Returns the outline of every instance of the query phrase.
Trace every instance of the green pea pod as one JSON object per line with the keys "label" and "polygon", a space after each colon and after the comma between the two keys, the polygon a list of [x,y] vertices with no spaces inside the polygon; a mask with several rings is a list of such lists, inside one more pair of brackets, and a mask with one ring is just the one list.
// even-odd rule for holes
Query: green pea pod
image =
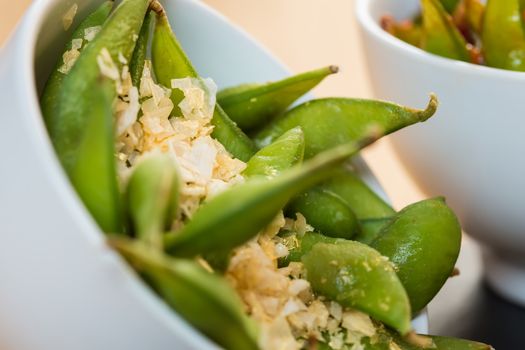
{"label": "green pea pod", "polygon": [[121,232],[122,214],[122,207],[117,179],[114,151],[114,119],[112,107],[116,94],[113,84],[106,79],[102,79],[90,89],[85,91],[83,97],[91,101],[97,101],[84,111],[90,115],[76,151],[76,160],[73,166],[67,170],[72,184],[85,205],[102,229],[106,232],[116,233]]}
{"label": "green pea pod", "polygon": [[291,262],[300,262],[303,256],[306,254],[318,243],[337,244],[346,240],[326,236],[321,234],[312,232],[308,232],[301,236],[294,233],[284,236],[289,253],[288,255],[279,259],[279,267],[287,266]]}
{"label": "green pea pod", "polygon": [[358,242],[341,240],[338,244],[317,243],[303,256],[302,261],[306,270],[307,279],[315,292],[339,303],[344,307],[352,307],[368,314],[375,319],[393,328],[403,335],[411,330],[411,316],[410,305],[407,294],[391,263],[372,248]]}
{"label": "green pea pod", "polygon": [[[154,32],[152,47],[152,62],[155,75],[160,83],[167,87],[171,87],[171,80],[186,77],[198,78],[199,76],[171,29],[168,19],[164,11],[160,9]],[[217,140],[235,157],[245,162],[249,160],[256,151],[254,144],[242,131],[227,115],[218,104],[215,109],[212,121],[214,128],[212,135]],[[176,109],[184,97],[182,91],[173,88],[171,97]]]}
{"label": "green pea pod", "polygon": [[361,229],[359,233],[354,237],[354,240],[369,245],[379,236],[381,231],[383,227],[387,225],[392,219],[390,216],[385,218],[381,218],[367,219],[360,221],[360,225]]}
{"label": "green pea pod", "polygon": [[[91,94],[91,90],[98,89],[101,72],[97,62],[100,58],[101,52],[108,51],[118,69],[121,64],[118,59],[121,54],[128,62],[131,57],[134,47],[133,37],[138,33],[151,0],[124,0],[110,16],[101,30],[91,43],[87,45],[70,71],[63,79],[58,98],[56,114],[48,126],[51,138],[59,158],[67,173],[71,177],[76,188],[94,188],[101,185],[108,186],[97,190],[119,197],[114,190],[117,186],[117,180],[114,170],[114,160],[104,168],[96,169],[85,168],[85,174],[78,175],[78,168],[83,168],[83,164],[88,163],[83,157],[95,161],[98,156],[100,164],[114,155],[113,146],[104,148],[104,154],[98,152],[81,150],[86,138],[86,131],[94,115],[93,108],[102,108],[93,105],[104,104],[97,99],[85,98]],[[114,214],[121,211],[116,206],[118,199],[109,200],[103,205],[112,205],[116,207],[100,209],[101,204],[90,198],[90,193],[85,193],[84,201],[95,217],[105,232],[121,232],[123,228],[121,216]],[[93,132],[90,137],[95,138],[107,137],[105,133],[100,133],[100,136]],[[104,143],[108,140],[101,141],[92,140],[93,143]],[[115,83],[109,83],[115,90]]]}
{"label": "green pea pod", "polygon": [[431,95],[430,102],[425,110],[416,110],[386,102],[369,100],[344,98],[329,98],[313,100],[300,105],[281,116],[258,133],[255,137],[255,141],[258,147],[261,148],[271,143],[286,131],[299,125],[303,130],[305,139],[305,158],[310,158],[318,153],[338,145],[358,140],[375,128],[385,135],[412,124],[424,121],[431,117],[435,112],[438,104],[435,96]]}
{"label": "green pea pod", "polygon": [[147,54],[150,38],[152,30],[152,25],[154,24],[156,16],[153,12],[149,12],[145,18],[141,30],[137,39],[136,44],[129,66],[129,68],[133,86],[139,86],[141,79]]}
{"label": "green pea pod", "polygon": [[390,259],[396,266],[398,274],[410,298],[413,312],[419,312],[434,297],[451,275],[459,253],[461,242],[461,227],[454,213],[445,203],[444,198],[435,198],[422,201],[408,206],[395,215],[391,222],[383,228],[378,238],[372,242],[371,246]]}
{"label": "green pea pod", "polygon": [[246,84],[236,87],[226,89],[219,92],[217,96],[218,102],[232,120],[236,122],[240,128],[246,131],[255,129],[267,123],[275,117],[283,112],[295,101],[317,85],[326,77],[331,74],[337,73],[339,67],[333,66],[327,67],[307,72],[281,80],[264,84]]}
{"label": "green pea pod", "polygon": [[481,36],[483,44],[483,52],[487,66],[518,71],[525,71],[525,33],[523,27],[523,19],[519,0],[489,0],[486,5]]}
{"label": "green pea pod", "polygon": [[161,247],[162,241],[162,233],[168,228],[175,217],[178,203],[180,182],[175,162],[170,156],[159,153],[149,155],[138,164],[137,164],[128,182],[126,192],[128,209],[130,218],[133,224],[134,231],[138,238],[156,247]]}
{"label": "green pea pod", "polygon": [[248,177],[260,175],[269,178],[274,177],[293,166],[302,162],[304,154],[304,136],[302,128],[298,127],[289,130],[277,139],[271,144],[261,149],[248,161],[246,169],[243,171],[243,175]]}
{"label": "green pea pod", "polygon": [[453,23],[451,17],[445,10],[442,4],[437,0],[421,0],[423,23],[423,34],[421,47],[428,52],[452,59],[468,62],[471,60],[466,41]]}
{"label": "green pea pod", "polygon": [[[62,55],[61,56],[47,81],[41,97],[41,103],[42,113],[47,126],[49,127],[56,122],[52,119],[55,117],[56,113],[59,92],[65,75],[62,71],[61,68],[64,64]],[[84,44],[85,30],[94,27],[102,26],[106,20],[113,6],[113,1],[105,1],[92,13],[82,21],[72,34],[71,39],[67,44],[64,51],[66,52],[72,49],[73,40],[78,39],[82,39]],[[79,51],[82,51],[85,46],[83,44]]]}
{"label": "green pea pod", "polygon": [[483,24],[483,18],[485,9],[485,5],[478,0],[464,0],[465,12],[465,18],[468,28],[478,35],[481,35]]}
{"label": "green pea pod", "polygon": [[373,142],[375,138],[368,137],[357,143],[346,144],[321,154],[307,162],[292,168],[271,179],[260,176],[248,179],[245,183],[235,186],[213,198],[201,206],[192,219],[182,230],[171,236],[167,236],[165,242],[166,250],[171,254],[182,256],[192,256],[219,251],[227,251],[249,240],[268,224],[288,202],[293,197],[330,176],[334,169],[347,159],[355,154],[363,147]]}
{"label": "green pea pod", "polygon": [[245,315],[242,304],[235,292],[224,279],[218,275],[207,272],[193,261],[169,258],[158,251],[147,247],[143,243],[120,240],[112,240],[110,243],[147,278],[166,303],[191,324],[200,331],[225,349],[240,350],[258,349],[258,331],[255,324]]}
{"label": "green pea pod", "polygon": [[289,203],[286,209],[287,215],[290,217],[296,213],[300,213],[306,218],[307,222],[324,235],[339,238],[351,239],[361,231],[359,222],[355,214],[347,203],[337,194],[318,185],[295,198]]}

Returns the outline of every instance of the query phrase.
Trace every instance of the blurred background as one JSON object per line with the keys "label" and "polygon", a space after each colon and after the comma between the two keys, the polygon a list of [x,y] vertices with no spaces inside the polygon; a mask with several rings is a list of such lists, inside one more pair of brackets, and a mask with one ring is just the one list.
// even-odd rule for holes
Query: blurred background
{"label": "blurred background", "polygon": [[[362,51],[353,9],[355,0],[333,0],[327,1],[311,0],[203,0],[255,37],[281,60],[293,73],[333,64],[339,65],[342,71],[324,82],[314,92],[318,97],[333,96],[373,97],[367,75],[366,64]],[[466,235],[458,265],[461,275],[450,280],[429,307],[431,333],[444,335],[457,336],[488,342],[500,349],[519,349],[518,344],[525,344],[525,334],[519,331],[525,324],[525,311],[504,301],[485,288],[481,280],[482,267],[479,247]],[[425,194],[417,187],[404,168],[386,138],[364,151],[364,157],[385,189],[397,209],[434,194]],[[30,5],[31,0],[0,0],[0,46],[5,42],[26,8]],[[430,91],[421,91],[426,95]]]}

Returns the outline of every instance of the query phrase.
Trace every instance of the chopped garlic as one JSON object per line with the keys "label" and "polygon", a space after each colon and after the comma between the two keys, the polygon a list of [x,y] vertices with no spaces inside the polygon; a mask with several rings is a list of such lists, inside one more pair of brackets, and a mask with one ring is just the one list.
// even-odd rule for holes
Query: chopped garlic
{"label": "chopped garlic", "polygon": [[84,29],[84,38],[86,41],[91,42],[96,36],[100,31],[103,28],[100,26],[92,26],[94,27],[89,27]]}
{"label": "chopped garlic", "polygon": [[97,57],[97,63],[99,67],[101,74],[117,82],[120,78],[120,74],[117,67],[114,62],[109,52],[106,48],[103,48]]}
{"label": "chopped garlic", "polygon": [[64,30],[67,31],[71,26],[78,10],[78,6],[75,2],[64,14],[62,18],[62,22]]}
{"label": "chopped garlic", "polygon": [[72,41],[72,45],[71,49],[74,50],[80,50],[82,47],[83,43],[83,39],[73,39]]}
{"label": "chopped garlic", "polygon": [[59,72],[64,74],[68,74],[71,69],[80,55],[80,51],[76,49],[72,49],[65,52],[64,51],[63,58],[63,64],[58,70]]}

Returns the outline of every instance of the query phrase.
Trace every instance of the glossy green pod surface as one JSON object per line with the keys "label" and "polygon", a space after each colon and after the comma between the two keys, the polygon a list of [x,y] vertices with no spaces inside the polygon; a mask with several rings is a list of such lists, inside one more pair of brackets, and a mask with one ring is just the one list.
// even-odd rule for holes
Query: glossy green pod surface
{"label": "glossy green pod surface", "polygon": [[435,113],[437,106],[437,98],[432,94],[429,104],[425,110],[417,110],[386,102],[368,100],[344,98],[328,98],[309,101],[290,110],[263,129],[255,137],[256,145],[261,148],[271,143],[286,131],[295,127],[300,126],[303,130],[305,138],[305,159],[310,158],[320,152],[345,143],[357,140],[374,130],[383,134],[388,134],[409,125],[427,120]]}
{"label": "glossy green pod surface", "polygon": [[471,60],[470,55],[467,49],[467,43],[459,31],[454,25],[450,16],[445,10],[439,0],[421,0],[423,23],[423,35],[421,44],[421,48],[431,53],[452,59],[469,62]]}
{"label": "glossy green pod surface", "polygon": [[304,155],[304,134],[301,128],[297,127],[290,130],[285,133],[277,139],[271,144],[261,149],[247,162],[247,166],[243,172],[243,175],[248,177],[255,176],[264,176],[268,178],[274,177],[293,166],[302,162]]}
{"label": "glossy green pod surface", "polygon": [[[155,27],[152,45],[152,62],[155,75],[160,83],[170,89],[172,79],[187,78],[185,77],[199,78],[198,74],[172,31],[165,13],[163,11],[158,15]],[[214,128],[212,135],[217,140],[235,157],[245,162],[249,160],[257,150],[253,143],[242,131],[227,115],[217,103],[214,113],[212,121]],[[177,89],[172,90],[171,98],[174,103],[175,110],[179,109],[178,104],[183,100],[183,92]]]}
{"label": "glossy green pod surface", "polygon": [[192,256],[219,251],[227,251],[249,240],[269,223],[289,201],[293,197],[326,178],[337,167],[348,158],[354,155],[363,147],[374,141],[374,138],[365,138],[361,142],[346,144],[326,152],[302,164],[292,168],[271,179],[259,176],[250,178],[244,183],[233,187],[211,199],[200,207],[191,220],[182,230],[171,236],[165,241],[165,247],[170,254],[181,256]]}
{"label": "glossy green pod surface", "polygon": [[413,312],[417,312],[426,306],[429,301],[434,297],[451,275],[459,253],[461,242],[461,228],[457,218],[452,210],[447,206],[442,198],[435,198],[422,201],[408,206],[396,214],[393,218],[382,230],[378,238],[372,242],[371,246],[390,259],[395,266],[398,274],[409,296]]}
{"label": "glossy green pod surface", "polygon": [[365,244],[369,245],[377,238],[378,238],[384,226],[385,226],[393,219],[390,217],[386,217],[384,218],[377,218],[365,219],[360,221],[360,226],[361,230],[354,238],[354,240],[358,241]]}
{"label": "glossy green pod surface", "polygon": [[217,95],[217,101],[233,121],[243,130],[252,130],[270,121],[275,117],[285,111],[293,102],[313,88],[329,75],[338,72],[337,66],[330,66],[300,74],[278,81],[261,84],[246,84],[236,87],[230,88],[220,91]]}
{"label": "glossy green pod surface", "polygon": [[307,279],[315,292],[339,303],[343,306],[357,309],[366,313],[396,330],[403,335],[411,330],[411,314],[408,296],[391,263],[372,248],[358,242],[341,240],[338,244],[317,243],[301,258],[307,272]]}
{"label": "glossy green pod surface", "polygon": [[127,209],[133,225],[134,232],[138,238],[159,248],[162,248],[162,234],[169,226],[175,217],[178,203],[180,182],[176,165],[173,159],[167,155],[158,153],[156,154],[146,155],[135,167],[127,185],[126,191]]}
{"label": "glossy green pod surface", "polygon": [[483,52],[487,66],[518,71],[525,71],[525,32],[523,26],[523,18],[519,0],[489,0],[486,5],[481,36],[483,44]]}
{"label": "glossy green pod surface", "polygon": [[206,271],[194,261],[170,258],[155,250],[149,249],[143,244],[137,242],[133,243],[122,240],[115,240],[110,243],[151,282],[154,288],[158,292],[165,302],[187,321],[208,337],[226,349],[239,350],[257,350],[258,330],[252,320],[245,315],[242,304],[235,292],[223,278]]}
{"label": "glossy green pod surface", "polygon": [[150,11],[145,18],[135,46],[135,47],[129,66],[129,68],[133,86],[139,86],[143,71],[148,50],[152,29],[156,17],[154,13]]}

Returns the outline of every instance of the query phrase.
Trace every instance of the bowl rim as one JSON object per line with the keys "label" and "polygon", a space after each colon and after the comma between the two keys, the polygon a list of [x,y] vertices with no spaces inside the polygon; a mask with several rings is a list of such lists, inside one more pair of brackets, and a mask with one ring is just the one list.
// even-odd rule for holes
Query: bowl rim
{"label": "bowl rim", "polygon": [[477,75],[485,78],[502,79],[520,81],[525,81],[525,72],[514,71],[498,68],[490,67],[452,59],[429,53],[397,38],[384,30],[379,23],[374,17],[371,12],[372,5],[382,0],[356,0],[356,13],[357,21],[362,28],[376,39],[380,43],[396,51],[412,56],[420,62],[437,67],[441,69],[447,69],[459,74],[464,74]]}

